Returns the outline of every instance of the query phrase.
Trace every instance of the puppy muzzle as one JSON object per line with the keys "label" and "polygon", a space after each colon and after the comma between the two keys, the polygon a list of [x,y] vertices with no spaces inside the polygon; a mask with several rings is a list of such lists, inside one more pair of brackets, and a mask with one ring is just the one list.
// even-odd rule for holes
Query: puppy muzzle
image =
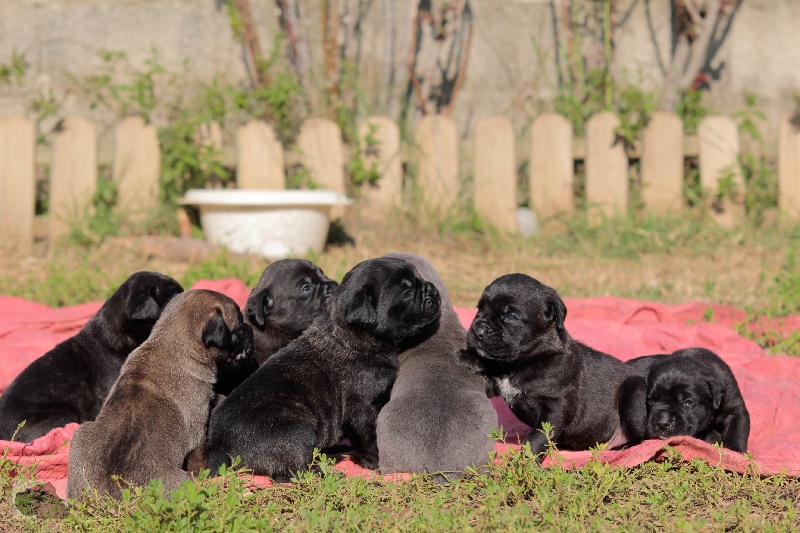
{"label": "puppy muzzle", "polygon": [[441,299],[439,291],[431,282],[425,282],[423,286],[423,315],[427,317],[437,316],[440,311]]}
{"label": "puppy muzzle", "polygon": [[481,358],[486,359],[500,361],[508,361],[514,358],[509,352],[509,347],[503,339],[502,333],[492,327],[490,323],[478,316],[473,322],[468,331],[467,338],[467,343]]}
{"label": "puppy muzzle", "polygon": [[666,439],[673,436],[686,433],[683,429],[678,416],[672,411],[668,409],[662,409],[651,413],[648,422],[648,430],[649,436],[662,439]]}
{"label": "puppy muzzle", "polygon": [[240,327],[233,332],[232,337],[232,341],[231,358],[234,363],[239,363],[251,357],[254,349],[254,339],[252,329],[248,324],[243,323]]}

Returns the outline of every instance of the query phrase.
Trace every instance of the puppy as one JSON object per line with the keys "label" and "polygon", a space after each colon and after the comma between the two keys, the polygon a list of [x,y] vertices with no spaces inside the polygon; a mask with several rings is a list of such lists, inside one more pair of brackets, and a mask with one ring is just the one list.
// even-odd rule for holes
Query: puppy
{"label": "puppy", "polygon": [[380,412],[377,421],[377,442],[380,470],[398,472],[437,473],[435,479],[439,482],[458,477],[467,467],[487,464],[489,452],[494,449],[494,441],[489,435],[498,425],[496,412],[485,393],[485,379],[470,372],[455,361],[453,354],[466,344],[466,332],[454,310],[442,280],[431,264],[421,256],[405,253],[394,253],[384,257],[402,259],[413,265],[420,277],[436,286],[441,298],[441,315],[439,329],[431,338],[399,355],[397,377],[388,403]]}
{"label": "puppy", "polygon": [[173,491],[189,476],[181,467],[187,455],[203,442],[217,368],[220,361],[231,359],[241,360],[252,354],[253,343],[252,330],[245,324],[238,306],[227,296],[209,290],[194,290],[176,297],[167,306],[149,338],[129,357],[95,421],[85,423],[76,431],[71,444],[68,462],[68,497],[79,498],[88,486],[101,493],[120,498],[120,486],[111,477],[115,475],[134,485],[145,485],[155,478],[162,478],[166,491]]}
{"label": "puppy", "polygon": [[18,441],[28,442],[70,422],[82,423],[95,418],[129,354],[147,338],[166,304],[184,289],[173,278],[154,272],[139,272],[130,276],[106,301],[98,311],[77,334],[61,343],[26,367],[0,396],[0,440],[10,440],[20,422],[27,421],[15,436]]}
{"label": "puppy", "polygon": [[325,304],[339,283],[325,276],[324,272],[311,261],[298,259],[283,259],[270,264],[264,271],[249,297],[244,310],[245,320],[253,329],[255,343],[254,358],[260,365],[282,348],[300,336],[311,324],[315,318],[325,310]]}
{"label": "puppy", "polygon": [[398,354],[430,337],[438,329],[440,314],[440,295],[433,285],[417,276],[412,266],[399,259],[379,258],[361,262],[348,272],[332,296],[328,307],[299,338],[270,358],[212,412],[206,449],[209,469],[214,473],[222,464],[230,464],[233,457],[241,457],[242,465],[278,481],[287,481],[293,473],[307,469],[315,448],[324,449],[347,437],[352,444],[355,459],[365,468],[376,468],[378,464],[375,425],[379,410],[387,401],[396,375]]}
{"label": "puppy", "polygon": [[533,428],[526,438],[534,454],[545,452],[548,437],[540,430],[544,421],[552,426],[551,439],[561,448],[575,450],[587,449],[599,443],[609,443],[610,448],[629,440],[623,433],[618,403],[619,388],[627,377],[644,375],[648,361],[628,365],[571,338],[564,326],[567,309],[555,290],[524,274],[510,274],[498,278],[485,289],[478,303],[478,313],[468,332],[467,348],[457,353],[457,358],[469,368],[492,379],[495,387],[518,418]]}
{"label": "puppy", "polygon": [[644,438],[667,438],[678,435],[689,435],[711,443],[721,443],[723,447],[740,452],[746,452],[750,428],[750,418],[736,380],[728,365],[712,351],[701,348],[690,348],[677,351],[653,364],[642,380],[637,380],[645,395],[646,417],[641,419],[640,432]]}
{"label": "puppy", "polygon": [[326,277],[322,270],[310,261],[298,259],[283,259],[270,264],[263,272],[258,282],[251,292],[244,310],[245,320],[253,330],[255,345],[252,359],[234,369],[221,368],[215,390],[219,394],[227,395],[271,356],[297,338],[310,326],[315,317],[324,311],[326,303],[338,283]]}

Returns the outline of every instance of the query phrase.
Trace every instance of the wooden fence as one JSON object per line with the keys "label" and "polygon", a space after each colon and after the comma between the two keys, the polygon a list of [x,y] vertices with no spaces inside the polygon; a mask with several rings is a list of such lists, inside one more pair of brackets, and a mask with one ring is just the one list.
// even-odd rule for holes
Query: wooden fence
{"label": "wooden fence", "polygon": [[[541,218],[574,213],[574,162],[576,157],[585,160],[587,206],[599,216],[612,216],[628,210],[630,159],[614,132],[620,122],[613,113],[600,113],[588,120],[586,140],[574,139],[569,121],[553,113],[540,116],[532,126],[529,145],[530,206]],[[416,149],[402,151],[397,125],[383,117],[370,117],[359,129],[361,136],[377,139],[378,145],[366,155],[377,164],[381,175],[377,188],[369,190],[363,200],[383,210],[402,201],[403,173],[400,154],[407,153],[417,162],[418,185],[426,202],[444,214],[454,204],[460,187],[457,131],[452,119],[444,116],[426,116],[416,130]],[[19,116],[0,116],[0,238],[23,252],[32,250],[35,200],[35,134],[33,122]],[[91,200],[97,184],[97,139],[94,124],[81,117],[65,118],[54,139],[50,153],[49,236],[64,232],[69,218],[78,216]],[[474,207],[486,221],[504,231],[516,232],[516,172],[515,137],[510,120],[499,117],[477,121],[474,133]],[[645,129],[639,151],[643,201],[647,209],[662,212],[681,208],[686,138],[678,116],[658,111]],[[156,129],[136,116],[124,119],[117,127],[112,176],[119,186],[119,208],[129,212],[148,210],[157,204],[160,167],[160,152]],[[284,150],[270,127],[262,121],[253,121],[239,128],[236,137],[236,172],[239,188],[274,189],[285,188]],[[345,191],[345,151],[338,126],[326,118],[312,118],[303,124],[298,139],[299,155],[316,183],[333,190]],[[721,178],[734,172],[734,180],[743,185],[737,162],[740,148],[737,127],[730,117],[712,116],[700,122],[696,141],[702,188],[715,191]],[[781,123],[778,153],[779,209],[790,217],[800,217],[800,129],[788,118]],[[212,125],[197,134],[199,141],[222,148],[222,136],[218,126]]]}

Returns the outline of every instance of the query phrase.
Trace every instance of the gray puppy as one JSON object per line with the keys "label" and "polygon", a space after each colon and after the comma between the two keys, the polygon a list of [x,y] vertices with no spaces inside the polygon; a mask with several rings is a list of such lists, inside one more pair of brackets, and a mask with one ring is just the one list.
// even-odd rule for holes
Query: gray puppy
{"label": "gray puppy", "polygon": [[417,255],[406,253],[393,253],[385,257],[402,259],[413,265],[421,278],[432,283],[438,290],[441,297],[441,316],[439,329],[430,339],[402,353],[398,361],[398,372],[389,401],[379,414],[377,422],[377,440],[379,452],[379,465],[382,471],[425,473],[438,473],[434,478],[440,482],[456,478],[468,467],[487,464],[489,452],[494,449],[494,441],[489,435],[498,425],[497,414],[485,392],[485,380],[457,363],[454,353],[466,345],[466,331],[454,310],[442,280],[429,261]]}
{"label": "gray puppy", "polygon": [[252,330],[245,323],[236,302],[215,291],[195,290],[177,296],[167,306],[148,339],[130,355],[95,421],[83,424],[74,435],[69,453],[67,493],[70,498],[80,497],[88,486],[101,493],[120,498],[120,485],[111,477],[117,475],[128,484],[145,485],[155,478],[162,478],[166,491],[173,491],[190,476],[182,468],[186,455],[203,442],[218,364],[228,360],[243,360],[251,355],[253,345]]}

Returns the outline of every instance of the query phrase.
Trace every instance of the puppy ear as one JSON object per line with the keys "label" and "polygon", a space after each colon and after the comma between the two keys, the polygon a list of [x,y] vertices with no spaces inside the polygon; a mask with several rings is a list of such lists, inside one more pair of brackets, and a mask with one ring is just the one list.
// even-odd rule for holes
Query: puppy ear
{"label": "puppy ear", "polygon": [[545,314],[545,318],[556,326],[559,337],[563,340],[565,332],[565,328],[564,324],[567,313],[567,309],[561,298],[556,294],[552,294],[548,300],[547,307]]}
{"label": "puppy ear", "polygon": [[215,311],[207,321],[204,327],[202,335],[202,339],[204,346],[208,348],[213,346],[224,349],[230,346],[232,341],[231,337],[231,333],[223,317],[220,309],[216,307]]}
{"label": "puppy ear", "polygon": [[154,321],[158,319],[161,313],[161,309],[155,299],[155,294],[156,288],[150,287],[147,291],[143,291],[136,294],[128,300],[127,309],[127,313],[131,320],[148,321]]}
{"label": "puppy ear", "polygon": [[722,398],[722,389],[717,381],[711,379],[706,381],[712,396],[713,406],[715,411],[719,408]]}
{"label": "puppy ear", "polygon": [[377,311],[377,301],[373,285],[367,285],[354,295],[345,307],[344,318],[346,323],[368,330],[376,328],[378,324]]}
{"label": "puppy ear", "polygon": [[247,302],[247,309],[249,317],[261,328],[265,328],[266,316],[270,314],[274,307],[275,301],[269,289],[268,288],[263,290],[260,294],[253,295]]}

